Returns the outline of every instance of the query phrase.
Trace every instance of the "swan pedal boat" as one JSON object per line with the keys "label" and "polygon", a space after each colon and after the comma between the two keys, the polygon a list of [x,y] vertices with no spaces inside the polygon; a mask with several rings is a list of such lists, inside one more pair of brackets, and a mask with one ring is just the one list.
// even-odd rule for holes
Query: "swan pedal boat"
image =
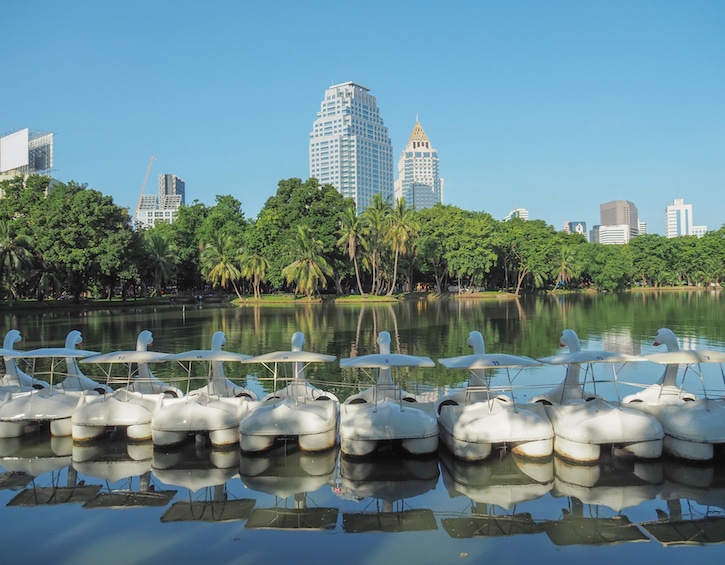
{"label": "swan pedal boat", "polygon": [[677,386],[675,380],[680,365],[686,366],[685,373],[690,369],[703,363],[720,363],[725,363],[725,352],[708,350],[681,350],[674,333],[667,328],[661,328],[657,333],[653,346],[664,344],[668,351],[648,355],[647,359],[652,362],[666,365],[663,375],[657,383],[635,394],[626,397],[622,400],[629,406],[656,417],[663,427],[665,435],[664,442],[664,451],[673,456],[692,461],[708,461],[714,458],[716,447],[725,445],[725,399],[707,397],[699,398]]}
{"label": "swan pedal boat", "polygon": [[444,396],[435,403],[441,442],[457,457],[469,461],[480,461],[488,458],[495,447],[510,447],[514,454],[527,458],[544,458],[553,455],[554,431],[541,405],[517,406],[512,397],[496,394],[486,383],[485,370],[507,368],[519,368],[542,365],[539,361],[527,357],[502,354],[486,354],[483,338],[480,332],[474,331],[469,334],[467,344],[474,349],[474,354],[438,360],[447,369],[466,369],[471,372],[466,390]]}
{"label": "swan pedal boat", "polygon": [[342,359],[339,365],[343,368],[377,368],[378,376],[373,386],[346,399],[340,409],[340,448],[343,454],[351,456],[368,456],[375,452],[383,443],[400,442],[403,450],[413,455],[423,455],[435,452],[438,446],[438,426],[432,403],[423,402],[422,398],[403,390],[392,382],[391,367],[432,367],[436,364],[428,357],[390,353],[390,332],[380,331],[377,340],[380,353]]}
{"label": "swan pedal boat", "polygon": [[[122,364],[128,366],[127,386],[117,389],[112,393],[89,399],[73,413],[71,420],[73,442],[91,441],[103,435],[110,430],[123,429],[128,439],[134,441],[147,441],[152,439],[151,426],[152,415],[160,408],[163,397],[183,397],[182,391],[159,380],[150,370],[149,363],[160,361],[166,354],[146,350],[154,342],[151,331],[143,330],[138,336],[136,350],[118,351],[83,359],[80,363],[110,364],[108,365]],[[133,365],[137,367],[136,371],[131,370]]]}
{"label": "swan pedal boat", "polygon": [[[8,349],[5,353],[6,369],[20,383],[3,392],[0,398],[0,438],[19,437],[42,426],[49,426],[51,435],[57,437],[71,436],[71,416],[85,401],[87,397],[96,397],[107,392],[108,388],[83,375],[78,367],[76,359],[99,355],[95,352],[77,349],[76,346],[82,344],[82,335],[78,330],[72,330],[66,337],[65,348],[42,348],[23,352]],[[49,383],[38,387],[35,382],[43,382],[22,372],[15,362],[15,358],[36,359],[48,359],[50,363]],[[14,343],[19,342],[20,333],[12,329],[6,337]],[[56,365],[65,360],[67,373],[56,373]],[[53,384],[56,374],[65,376],[61,382]]]}
{"label": "swan pedal boat", "polygon": [[533,397],[529,402],[543,404],[554,431],[554,451],[563,458],[580,462],[599,461],[602,446],[612,446],[613,454],[648,459],[658,458],[662,455],[664,432],[662,426],[654,417],[632,408],[613,403],[595,395],[587,395],[579,379],[581,365],[586,364],[590,369],[593,364],[606,363],[614,364],[647,360],[642,357],[606,351],[582,351],[578,337],[574,331],[566,329],[559,340],[562,347],[569,346],[570,353],[539,359],[543,363],[568,365],[564,383],[550,392]]}
{"label": "swan pedal boat", "polygon": [[321,451],[331,448],[336,444],[339,401],[334,394],[319,389],[308,382],[305,377],[305,366],[310,363],[335,361],[336,357],[302,350],[305,340],[304,333],[295,332],[291,339],[291,350],[271,352],[247,359],[244,363],[262,363],[273,373],[275,386],[278,380],[279,364],[293,364],[293,376],[286,386],[264,396],[261,400],[248,402],[239,424],[239,435],[240,447],[243,452],[261,452],[272,448],[277,441],[294,438],[302,451]]}
{"label": "swan pedal boat", "polygon": [[210,350],[193,350],[164,357],[161,361],[172,362],[189,362],[188,374],[191,380],[191,363],[196,362],[204,362],[210,365],[212,375],[207,385],[190,392],[180,398],[162,398],[160,408],[153,414],[151,428],[153,442],[155,446],[173,446],[184,442],[191,436],[200,433],[207,434],[212,447],[219,448],[239,445],[239,422],[249,400],[257,400],[256,394],[234,383],[225,377],[223,362],[244,362],[252,356],[222,350],[226,343],[226,338],[224,332],[218,331],[212,337],[212,345]]}

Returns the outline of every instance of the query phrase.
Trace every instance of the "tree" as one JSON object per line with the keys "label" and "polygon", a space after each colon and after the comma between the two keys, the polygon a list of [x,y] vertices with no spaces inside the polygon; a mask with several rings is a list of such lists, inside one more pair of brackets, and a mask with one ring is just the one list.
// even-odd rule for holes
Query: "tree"
{"label": "tree", "polygon": [[237,246],[232,236],[219,232],[215,242],[206,244],[202,250],[200,259],[203,277],[215,287],[220,286],[225,289],[230,282],[238,298],[243,298],[236,284],[242,277],[239,265],[243,250]]}
{"label": "tree", "polygon": [[595,287],[600,291],[612,291],[624,289],[631,284],[630,274],[632,270],[632,260],[631,251],[628,245],[609,245],[593,243],[586,246],[581,246],[585,263],[584,270],[589,276]]}
{"label": "tree", "polygon": [[294,260],[281,271],[288,284],[295,284],[295,293],[304,293],[309,301],[313,292],[317,290],[320,284],[326,285],[327,280],[325,275],[332,275],[332,269],[322,253],[323,244],[320,240],[315,238],[307,226],[300,224],[297,229],[295,236],[290,246],[290,252]]}
{"label": "tree", "polygon": [[18,236],[12,233],[9,222],[0,219],[0,272],[1,282],[6,285],[8,293],[8,306],[12,307],[15,293],[15,285],[18,277],[22,276],[25,272],[29,271],[32,265],[33,256],[30,250],[31,240],[26,236]]}
{"label": "tree", "polygon": [[195,200],[190,206],[184,206],[180,207],[175,221],[171,224],[156,225],[154,229],[160,228],[164,230],[168,228],[170,232],[169,242],[174,245],[177,253],[176,261],[177,267],[177,272],[176,276],[177,284],[181,290],[200,289],[203,284],[201,275],[200,258],[200,253],[204,243],[201,238],[202,227],[209,213],[207,206]]}
{"label": "tree", "polygon": [[668,259],[672,245],[670,240],[663,236],[655,234],[644,234],[630,240],[627,246],[631,254],[632,264],[632,276],[639,279],[644,286],[652,285],[656,287],[666,283],[672,279],[672,271]]}
{"label": "tree", "polygon": [[555,290],[563,286],[568,286],[574,279],[578,279],[581,273],[581,264],[578,259],[576,250],[579,245],[586,243],[582,236],[576,234],[572,234],[561,241],[556,262],[551,275],[556,278]]}
{"label": "tree", "polygon": [[449,238],[447,245],[446,255],[449,273],[457,278],[459,293],[462,286],[462,279],[467,278],[475,285],[479,280],[482,284],[484,278],[490,271],[498,257],[495,246],[495,237],[498,232],[497,223],[489,214],[483,213],[457,210],[456,234]]}
{"label": "tree", "polygon": [[339,288],[340,271],[348,267],[343,255],[336,247],[339,236],[339,219],[347,200],[331,185],[320,186],[316,178],[311,178],[304,182],[297,178],[279,181],[277,193],[268,199],[254,223],[253,230],[246,239],[247,246],[257,250],[263,250],[270,263],[268,279],[273,286],[282,286],[284,278],[280,271],[287,265],[288,251],[288,242],[294,239],[297,228],[301,223],[314,230],[316,236],[322,245],[322,251],[327,259],[334,268],[335,281]]}
{"label": "tree", "polygon": [[261,298],[261,283],[266,280],[266,274],[269,267],[269,260],[257,251],[248,251],[243,253],[240,259],[241,265],[241,275],[245,278],[251,279],[255,298],[257,299]]}
{"label": "tree", "polygon": [[176,271],[176,265],[175,258],[177,254],[174,244],[169,241],[167,237],[156,231],[156,227],[144,233],[148,260],[147,268],[153,273],[153,286],[157,296],[161,296],[164,285],[171,281]]}
{"label": "tree", "polygon": [[358,290],[361,296],[365,297],[361,281],[358,261],[357,259],[359,251],[365,251],[367,244],[362,233],[362,223],[360,218],[357,214],[354,202],[350,201],[343,210],[340,216],[340,237],[336,243],[340,246],[347,252],[349,259],[353,262]]}
{"label": "tree", "polygon": [[518,296],[526,278],[530,276],[535,287],[542,287],[552,268],[555,258],[555,230],[541,220],[526,221],[517,217],[502,223],[500,244],[506,269],[516,274],[516,281],[515,294]]}
{"label": "tree", "polygon": [[450,255],[450,251],[455,248],[455,239],[459,231],[461,209],[453,206],[438,205],[415,212],[416,220],[418,227],[418,244],[420,268],[425,277],[433,277],[437,291],[442,292],[445,285],[445,278],[449,269],[448,259]]}
{"label": "tree", "polygon": [[385,239],[391,245],[394,255],[393,279],[387,294],[391,296],[395,289],[397,274],[399,257],[401,253],[407,254],[417,236],[416,228],[412,213],[406,206],[404,197],[396,200],[395,205],[389,217],[389,227]]}
{"label": "tree", "polygon": [[33,238],[37,253],[46,261],[57,266],[59,278],[70,291],[75,302],[93,285],[102,284],[101,280],[113,260],[108,256],[122,257],[124,240],[114,235],[129,229],[129,218],[125,209],[114,204],[112,198],[70,180],[68,184],[58,183],[49,191],[43,206],[37,206],[31,213],[30,222],[33,228]]}
{"label": "tree", "polygon": [[369,265],[372,277],[371,290],[371,294],[379,294],[381,289],[381,273],[382,267],[381,263],[384,249],[384,245],[389,223],[389,217],[392,211],[390,204],[383,200],[381,193],[374,193],[371,204],[361,215],[363,223],[363,235],[368,243],[367,248],[366,263]]}

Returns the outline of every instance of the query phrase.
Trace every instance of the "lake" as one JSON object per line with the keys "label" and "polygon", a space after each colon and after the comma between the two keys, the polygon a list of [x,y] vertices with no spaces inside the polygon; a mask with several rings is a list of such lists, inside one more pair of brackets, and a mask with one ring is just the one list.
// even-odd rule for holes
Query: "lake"
{"label": "lake", "polygon": [[[484,463],[464,464],[443,452],[424,459],[385,454],[368,460],[348,460],[334,450],[311,456],[283,446],[264,456],[246,456],[235,450],[218,451],[192,444],[166,452],[113,439],[83,446],[38,432],[24,438],[0,441],[0,510],[4,538],[0,562],[109,563],[201,562],[212,559],[226,563],[292,562],[299,563],[481,563],[485,560],[602,563],[620,559],[721,563],[725,555],[725,461],[694,465],[666,457],[651,463],[605,457],[596,465],[574,465],[556,457],[536,464],[501,451]],[[682,347],[725,350],[724,301],[721,292],[692,292],[524,297],[519,300],[419,300],[363,306],[323,304],[237,308],[220,305],[110,308],[84,311],[6,311],[1,332],[19,328],[24,339],[16,348],[61,347],[69,330],[81,330],[85,349],[104,352],[133,349],[140,330],[152,330],[155,350],[171,353],[209,347],[213,332],[225,331],[228,350],[254,355],[289,348],[293,331],[304,331],[307,349],[343,358],[375,352],[376,333],[385,329],[392,335],[392,351],[439,358],[468,354],[466,339],[472,329],[482,332],[487,351],[541,357],[558,353],[559,336],[565,327],[577,331],[584,349],[609,349],[632,354],[654,353],[653,336],[661,326],[674,330]],[[397,375],[407,390],[434,396],[464,385],[466,374],[438,367],[408,370]],[[370,376],[340,369],[338,361],[313,367],[307,377],[342,398],[370,385]],[[563,380],[564,367],[546,366],[522,370],[514,377],[518,402]],[[604,383],[597,391],[606,396],[629,393],[659,377],[663,367],[647,362],[621,370],[618,383]],[[226,375],[260,392],[270,389],[269,375],[261,365],[226,365]],[[723,378],[719,366],[707,367],[704,377],[709,390],[723,391]],[[160,364],[153,370],[164,380],[178,379],[178,370]],[[506,388],[505,376],[493,374],[491,385]]]}

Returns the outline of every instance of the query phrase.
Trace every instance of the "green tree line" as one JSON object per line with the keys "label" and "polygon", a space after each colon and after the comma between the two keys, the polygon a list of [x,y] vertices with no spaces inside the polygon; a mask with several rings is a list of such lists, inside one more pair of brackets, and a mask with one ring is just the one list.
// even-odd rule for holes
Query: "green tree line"
{"label": "green tree line", "polygon": [[494,290],[515,293],[572,288],[590,288],[602,291],[622,290],[633,286],[720,285],[725,271],[725,226],[702,237],[667,238],[652,234],[638,236],[625,245],[588,244],[583,236],[561,232],[540,220],[496,221],[490,214],[441,205],[418,211],[407,207],[405,201],[387,202],[376,194],[370,207],[358,216],[352,199],[344,199],[334,187],[296,178],[279,181],[276,193],[268,199],[256,218],[246,219],[240,201],[230,195],[218,196],[211,207],[196,201],[180,209],[175,223],[134,230],[127,210],[114,204],[112,198],[77,182],[60,183],[47,177],[33,175],[0,182],[5,198],[0,200],[0,291],[10,305],[16,298],[59,299],[148,297],[166,292],[195,293],[214,288],[241,297],[281,290],[310,298],[321,293],[382,295],[419,290],[445,291]]}

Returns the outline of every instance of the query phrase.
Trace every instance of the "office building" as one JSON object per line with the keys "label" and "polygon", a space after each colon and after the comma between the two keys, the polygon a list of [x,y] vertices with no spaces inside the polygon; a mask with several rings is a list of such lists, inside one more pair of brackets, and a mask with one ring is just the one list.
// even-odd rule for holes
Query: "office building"
{"label": "office building", "polygon": [[173,223],[178,213],[179,208],[185,204],[185,181],[175,175],[169,174],[161,174],[158,178],[158,194],[141,194],[134,216],[134,226],[151,228],[158,223]]}
{"label": "office building", "polygon": [[310,177],[316,178],[322,185],[331,183],[343,196],[353,198],[359,214],[370,205],[373,195],[377,193],[392,203],[394,186],[392,144],[376,103],[376,98],[369,94],[369,89],[352,81],[332,86],[326,91],[310,135],[309,151]]}
{"label": "office building", "polygon": [[619,225],[602,225],[598,226],[597,242],[603,244],[626,244],[631,238],[631,226],[628,224],[621,224]]}
{"label": "office building", "polygon": [[407,206],[419,210],[432,207],[436,204],[443,204],[443,190],[444,180],[439,175],[439,160],[437,150],[432,148],[429,140],[417,118],[416,122],[407,144],[400,157],[398,164],[398,177],[394,184],[396,200],[404,198]]}
{"label": "office building", "polygon": [[[9,179],[19,175],[24,176],[35,174],[50,176],[53,169],[53,154],[54,150],[53,139],[54,133],[40,132],[25,128],[0,137],[0,180]],[[0,198],[5,195],[0,192]]]}
{"label": "office building", "polygon": [[629,226],[629,233],[624,243],[639,234],[639,224],[637,208],[633,203],[625,200],[615,200],[600,205],[600,226],[618,226],[625,225]]}
{"label": "office building", "polygon": [[505,222],[513,218],[519,218],[528,221],[529,219],[529,213],[527,209],[517,207],[512,210],[504,219]]}
{"label": "office building", "polygon": [[564,223],[564,233],[570,234],[577,233],[582,235],[586,238],[588,237],[587,233],[586,222],[580,221],[570,221]]}
{"label": "office building", "polygon": [[696,235],[700,237],[708,231],[706,226],[695,226],[693,220],[693,210],[691,204],[685,204],[683,199],[674,199],[673,204],[666,206],[666,238],[672,238],[681,236]]}

